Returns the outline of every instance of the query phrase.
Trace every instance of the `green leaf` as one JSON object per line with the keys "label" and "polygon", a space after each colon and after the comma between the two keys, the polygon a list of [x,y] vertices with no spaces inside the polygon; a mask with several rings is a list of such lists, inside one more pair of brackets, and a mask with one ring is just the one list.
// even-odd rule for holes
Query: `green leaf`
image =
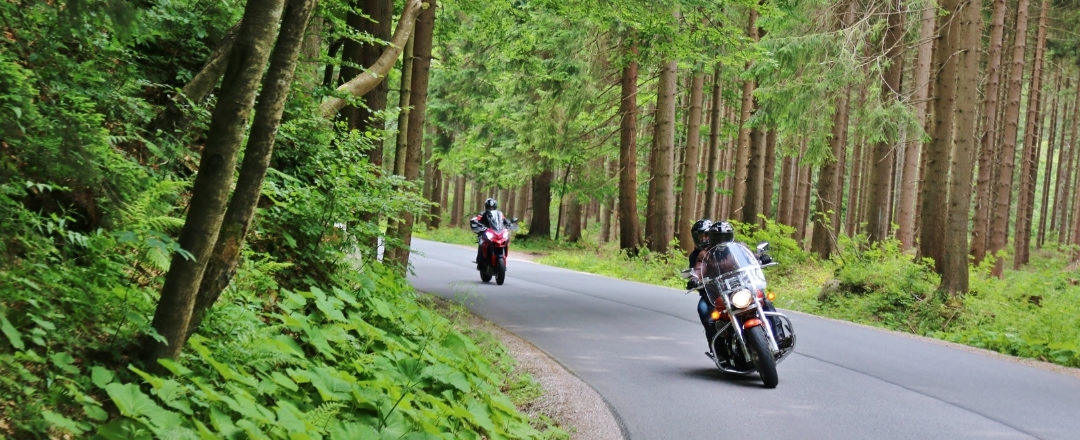
{"label": "green leaf", "polygon": [[43,410],[41,414],[45,421],[54,427],[71,433],[75,435],[81,435],[90,427],[84,423],[79,423],[60,414],[47,410]]}
{"label": "green leaf", "polygon": [[279,372],[275,371],[271,373],[270,378],[274,383],[295,392],[299,389],[299,386],[287,376]]}
{"label": "green leaf", "polygon": [[73,375],[79,375],[80,371],[74,364],[74,359],[68,352],[57,352],[50,355],[50,359],[55,366],[64,372]]}
{"label": "green leaf", "polygon": [[166,358],[162,358],[158,360],[159,365],[166,369],[173,374],[184,377],[188,376],[192,374],[191,370],[181,365],[174,360]]}
{"label": "green leaf", "polygon": [[138,422],[130,419],[116,419],[97,427],[96,434],[102,438],[108,440],[139,440],[146,439],[148,440],[153,438],[151,432]]}
{"label": "green leaf", "polygon": [[0,332],[3,332],[13,347],[17,350],[21,350],[25,349],[25,345],[20,336],[20,334],[7,319],[5,314],[7,310],[2,310],[0,314]]}
{"label": "green leaf", "polygon": [[341,371],[327,367],[317,367],[309,371],[303,371],[297,372],[302,376],[306,377],[319,393],[322,400],[347,400],[351,398],[351,392],[356,381],[354,378]]}
{"label": "green leaf", "polygon": [[115,375],[112,371],[100,366],[95,366],[91,368],[91,375],[92,383],[100,388],[103,388],[114,380]]}
{"label": "green leaf", "polygon": [[461,371],[444,364],[437,364],[424,368],[424,375],[435,380],[435,381],[449,385],[464,393],[468,393],[472,391],[472,387],[466,375]]}
{"label": "green leaf", "polygon": [[355,422],[343,422],[339,421],[330,427],[329,434],[329,438],[344,439],[375,439],[380,438],[379,432],[372,426]]}
{"label": "green leaf", "polygon": [[105,390],[122,415],[135,418],[146,413],[161,409],[152,399],[141,391],[137,385],[129,384],[111,383],[106,386]]}

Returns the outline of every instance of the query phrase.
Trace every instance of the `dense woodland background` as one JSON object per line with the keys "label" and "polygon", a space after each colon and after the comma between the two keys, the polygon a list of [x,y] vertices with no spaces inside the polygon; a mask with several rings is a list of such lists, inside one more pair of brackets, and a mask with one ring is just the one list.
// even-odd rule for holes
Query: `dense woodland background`
{"label": "dense woodland background", "polygon": [[[527,388],[504,359],[480,356],[478,345],[418,299],[404,281],[413,231],[463,226],[486,197],[497,197],[504,212],[523,219],[528,233],[515,240],[578,243],[587,240],[630,263],[689,249],[689,225],[699,217],[734,219],[748,235],[763,231],[787,253],[842,277],[859,262],[837,254],[853,246],[862,257],[904,265],[862,267],[864,274],[891,267],[905,289],[881,302],[918,311],[896,319],[914,330],[1003,319],[1004,309],[965,321],[960,312],[986,300],[987,288],[973,296],[972,273],[1027,280],[1017,297],[1029,307],[1073,311],[1075,263],[1080,237],[1080,148],[1080,5],[1071,0],[915,1],[645,1],[227,0],[13,0],[0,3],[0,339],[0,434],[43,437],[69,433],[121,438],[160,436],[385,436],[558,438],[566,433],[516,409],[515,390]],[[1071,365],[1080,361],[1076,328],[1057,316],[1043,320],[1071,327],[1064,342],[1049,341],[1044,328],[1036,342],[1006,332],[971,336],[984,345]],[[1050,255],[1031,269],[1032,249]]]}

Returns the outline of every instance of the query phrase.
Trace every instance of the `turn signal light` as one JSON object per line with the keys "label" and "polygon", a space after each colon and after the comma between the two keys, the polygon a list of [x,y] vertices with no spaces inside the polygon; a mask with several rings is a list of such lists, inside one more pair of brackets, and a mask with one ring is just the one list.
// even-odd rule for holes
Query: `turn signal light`
{"label": "turn signal light", "polygon": [[768,292],[767,295],[767,297],[769,301],[773,301],[775,299],[776,295],[772,292]]}
{"label": "turn signal light", "polygon": [[711,313],[710,318],[711,316],[711,320],[715,321],[720,319],[721,313],[719,310],[714,309]]}

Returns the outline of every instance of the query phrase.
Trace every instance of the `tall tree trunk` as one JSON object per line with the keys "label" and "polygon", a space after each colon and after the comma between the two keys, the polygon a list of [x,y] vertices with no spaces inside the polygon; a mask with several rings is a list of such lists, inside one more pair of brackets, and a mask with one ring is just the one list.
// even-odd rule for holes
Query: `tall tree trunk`
{"label": "tall tree trunk", "polygon": [[[922,135],[914,135],[906,146],[905,150],[898,213],[898,237],[904,249],[912,249],[915,245],[915,237],[918,226],[917,215],[921,163]],[[924,7],[922,12],[918,46],[914,71],[914,94],[912,99],[915,117],[920,127],[926,128],[927,113],[933,50],[933,36],[935,29],[936,8]]]}
{"label": "tall tree trunk", "polygon": [[568,243],[576,243],[580,241],[581,237],[583,217],[583,207],[577,197],[576,193],[568,194],[569,202],[567,209],[567,220],[565,228],[565,238]]}
{"label": "tall tree trunk", "polygon": [[782,162],[776,221],[782,224],[792,226],[794,225],[793,216],[794,205],[796,197],[797,179],[797,158],[793,156],[786,156],[781,158]]}
{"label": "tall tree trunk", "polygon": [[654,157],[654,166],[651,174],[650,187],[655,189],[655,197],[649,200],[650,205],[655,205],[654,218],[647,218],[647,223],[655,225],[647,241],[649,249],[655,252],[664,253],[668,251],[669,242],[673,235],[674,200],[673,185],[675,126],[675,115],[677,71],[677,62],[669,61],[663,65],[659,81],[659,87],[657,100]]}
{"label": "tall tree trunk", "polygon": [[[413,59],[410,80],[410,89],[409,104],[411,108],[409,112],[407,130],[407,146],[405,154],[404,178],[408,181],[415,181],[418,177],[422,152],[428,88],[436,7],[436,0],[429,0],[429,7],[417,17],[412,52]],[[405,212],[395,232],[402,246],[394,252],[394,260],[403,271],[408,266],[413,225],[415,220],[413,212]]]}
{"label": "tall tree trunk", "polygon": [[1016,231],[1014,241],[1015,247],[1013,265],[1017,270],[1029,261],[1036,178],[1040,145],[1038,133],[1041,120],[1041,102],[1042,74],[1046,37],[1046,28],[1049,0],[1043,0],[1042,4],[1037,32],[1035,53],[1029,96],[1025,133],[1021,166],[1019,193],[1017,207]]}
{"label": "tall tree trunk", "polygon": [[466,180],[464,176],[459,176],[454,179],[454,187],[450,223],[450,227],[456,227],[462,225],[465,216],[464,209],[465,190]]}
{"label": "tall tree trunk", "polygon": [[474,216],[478,213],[483,211],[484,207],[482,206],[486,196],[485,195],[483,185],[478,181],[474,180],[472,186],[472,200],[467,206],[469,207],[467,216],[470,217]]}
{"label": "tall tree trunk", "polygon": [[[745,185],[745,194],[742,199],[743,207],[738,219],[747,224],[753,224],[757,222],[757,216],[761,211],[764,174],[765,133],[762,127],[757,126],[750,128],[750,138],[746,180]],[[752,105],[756,108],[756,99]]]}
{"label": "tall tree trunk", "polygon": [[[618,199],[609,195],[604,198],[601,216],[600,244],[609,242],[611,240],[612,224],[612,217],[615,210],[614,202]],[[618,161],[610,158],[604,158],[606,172],[605,176],[608,180],[616,178],[619,174]]]}
{"label": "tall tree trunk", "polygon": [[546,169],[532,179],[532,219],[529,230],[531,236],[535,236],[543,238],[551,238],[550,210],[551,198],[551,187],[554,177],[554,172],[548,169]]}
{"label": "tall tree trunk", "polygon": [[949,172],[953,139],[956,93],[959,64],[955,53],[959,48],[959,24],[954,21],[959,7],[959,0],[948,0],[942,4],[948,6],[949,16],[939,18],[937,47],[934,56],[934,69],[937,73],[931,104],[935,120],[930,142],[925,149],[926,167],[922,192],[922,226],[920,234],[920,256],[935,260],[935,271],[939,274],[945,274],[946,230],[948,226],[948,193],[941,188],[949,188]]}
{"label": "tall tree trunk", "polygon": [[835,225],[839,217],[840,203],[840,187],[843,182],[842,166],[840,162],[846,147],[846,136],[848,121],[848,109],[850,94],[848,87],[844,87],[837,101],[836,108],[833,119],[832,136],[830,142],[831,158],[824,163],[819,172],[815,207],[813,214],[813,220],[814,226],[811,241],[811,250],[823,259],[828,259],[835,247],[837,229]]}
{"label": "tall tree trunk", "polygon": [[976,186],[976,199],[974,211],[971,252],[974,264],[979,264],[985,257],[987,248],[992,196],[992,183],[995,169],[994,162],[999,149],[995,141],[998,128],[998,98],[1000,87],[1002,49],[1004,30],[1004,20],[1007,7],[1005,0],[993,0],[994,7],[991,19],[989,58],[987,65],[987,84],[983,109],[984,125],[980,142],[981,152],[978,163],[978,176]]}
{"label": "tall tree trunk", "polygon": [[[871,166],[869,170],[870,192],[866,199],[868,219],[868,236],[871,241],[883,241],[889,237],[892,220],[892,174],[896,160],[893,153],[897,142],[880,141],[875,144],[871,157]],[[882,77],[881,98],[883,103],[902,100],[901,89],[901,80],[904,59],[903,40],[905,23],[902,0],[889,0],[888,27],[884,37],[885,57],[890,61]]]}
{"label": "tall tree trunk", "polygon": [[431,230],[440,228],[443,214],[443,208],[442,196],[444,192],[443,183],[443,173],[438,163],[434,163],[431,168],[433,168],[431,178],[433,182],[432,195],[431,203],[433,202],[428,213],[429,217],[428,226]]}
{"label": "tall tree trunk", "polygon": [[[1007,241],[1014,177],[1015,157],[1019,120],[1020,106],[1028,21],[1028,0],[1018,0],[1016,27],[1009,78],[1007,96],[1005,103],[1004,128],[996,169],[997,173],[994,184],[992,217],[988,239],[987,253],[992,254],[1004,249]],[[999,277],[1003,277],[1003,262],[999,257],[991,273]]]}
{"label": "tall tree trunk", "polygon": [[[392,169],[393,175],[404,176],[405,172],[408,147],[408,129],[412,83],[414,57],[413,53],[415,34],[407,40],[403,49],[403,53],[398,102],[399,109],[398,118],[398,129],[395,141],[394,161]],[[394,216],[389,219],[385,237],[398,237],[402,236],[403,217]],[[385,251],[383,261],[400,263],[403,258],[404,250],[388,246]]]}
{"label": "tall tree trunk", "polygon": [[[362,34],[368,34],[382,41],[390,40],[392,30],[393,4],[391,0],[354,0],[354,6],[362,10],[363,14],[351,11],[347,15],[347,25],[352,31]],[[347,105],[339,113],[346,121],[348,129],[353,131],[382,133],[384,122],[374,116],[386,109],[389,86],[386,81],[379,81],[372,89],[363,95],[364,105]],[[347,37],[343,43],[341,77],[342,81],[360,75],[362,66],[374,66],[383,54],[384,48],[381,44],[364,43]],[[383,153],[383,143],[381,137],[372,143],[371,147],[365,154],[377,172],[382,171]],[[379,213],[365,212],[360,215],[357,221],[367,224],[380,224]],[[368,245],[372,253],[377,253],[380,237],[376,236],[370,237]]]}
{"label": "tall tree trunk", "polygon": [[700,130],[701,126],[704,79],[704,72],[699,68],[692,74],[687,132],[687,142],[684,157],[683,167],[681,202],[681,222],[677,227],[680,246],[685,252],[690,252],[694,247],[694,241],[690,232],[690,228],[695,219],[698,204],[697,193],[697,176],[699,169]]}
{"label": "tall tree trunk", "polygon": [[980,2],[972,0],[956,2],[956,19],[948,29],[948,48],[958,56],[957,84],[954,122],[955,126],[953,141],[954,145],[951,170],[947,229],[942,280],[942,289],[954,295],[962,295],[968,291],[969,272],[968,267],[968,228],[971,200],[971,189],[975,149],[976,108],[978,96],[979,52],[982,32]]}
{"label": "tall tree trunk", "polygon": [[526,184],[522,186],[518,192],[518,197],[516,204],[519,208],[519,212],[517,216],[521,219],[525,219],[532,215],[531,203],[532,187],[530,182],[526,182]]}
{"label": "tall tree trunk", "polygon": [[710,123],[709,140],[707,150],[707,167],[706,188],[703,213],[704,218],[714,216],[717,210],[718,200],[718,182],[717,175],[720,157],[720,134],[722,119],[722,103],[721,70],[719,62],[714,71],[710,110]]}
{"label": "tall tree trunk", "polygon": [[200,324],[205,314],[228,285],[236,272],[244,239],[255,215],[264,179],[272,156],[276,135],[297,64],[297,60],[307,25],[315,5],[315,0],[287,0],[280,31],[270,58],[270,63],[255,108],[255,114],[236,185],[230,200],[215,244],[199,287],[186,339]]}
{"label": "tall tree trunk", "polygon": [[795,227],[796,230],[794,238],[800,243],[802,249],[809,249],[806,239],[809,212],[812,177],[812,172],[810,167],[800,163],[805,154],[808,142],[804,139],[800,147],[799,158],[794,160],[795,170],[795,198],[792,203],[791,225]]}
{"label": "tall tree trunk", "polygon": [[411,109],[409,105],[411,97],[414,56],[413,52],[414,38],[410,38],[407,42],[403,51],[402,69],[399,88],[399,100],[398,129],[395,146],[393,174],[404,176],[408,144],[407,139],[409,115]]}
{"label": "tall tree trunk", "polygon": [[245,126],[276,35],[281,16],[284,0],[268,0],[257,2],[248,2],[223,80],[222,93],[213,113],[198,172],[194,182],[187,216],[178,241],[181,248],[189,252],[191,257],[178,253],[174,254],[152,322],[153,328],[164,340],[146,337],[142,356],[151,367],[156,369],[156,358],[178,358],[186,339],[200,285],[223,221]]}
{"label": "tall tree trunk", "polygon": [[[852,159],[851,166],[845,168],[850,169],[849,187],[849,191],[845,213],[846,217],[846,221],[844,229],[849,236],[854,236],[857,232],[856,228],[860,219],[860,213],[859,206],[866,166],[866,159],[864,156],[865,145],[861,140],[857,140],[852,147]],[[862,107],[865,103],[865,88],[860,87],[861,102],[856,108]]]}
{"label": "tall tree trunk", "polygon": [[[1046,236],[1047,219],[1049,211],[1050,199],[1049,200],[1050,189],[1053,185],[1054,155],[1054,150],[1058,144],[1055,142],[1057,126],[1058,112],[1058,93],[1051,93],[1050,97],[1049,108],[1051,109],[1049,117],[1050,130],[1047,139],[1047,146],[1045,163],[1043,191],[1039,208],[1040,210],[1040,220],[1038,228],[1037,237],[1036,248],[1041,249],[1044,243]],[[1055,84],[1052,90],[1057,91],[1061,90],[1061,70],[1055,71]]]}
{"label": "tall tree trunk", "polygon": [[[393,15],[393,4],[391,0],[354,0],[354,6],[364,11],[364,16],[352,10],[348,13],[347,22],[349,28],[358,33],[367,34],[380,40],[387,40],[391,38],[391,23]],[[388,86],[387,81],[379,81],[377,85],[363,96],[364,105],[347,105],[340,111],[346,118],[350,130],[369,130],[377,132],[382,131],[382,121],[371,121],[372,116],[377,112],[385,110],[387,102]],[[383,52],[383,45],[366,43],[349,38],[345,40],[341,55],[345,62],[341,69],[341,79],[351,79],[361,74],[361,66],[374,66]],[[374,142],[373,147],[367,154],[370,162],[375,165],[382,165],[382,142]]]}
{"label": "tall tree trunk", "polygon": [[[777,131],[774,127],[766,130],[764,162],[763,169],[764,173],[762,197],[762,207],[761,212],[768,217],[772,217],[775,221],[775,213],[772,209],[772,197],[774,190],[775,180],[776,155]],[[758,221],[758,225],[764,227],[765,223]]]}
{"label": "tall tree trunk", "polygon": [[[842,114],[842,124],[839,131],[832,132],[839,136],[835,142],[838,142],[841,146],[838,151],[839,155],[836,157],[837,179],[831,199],[835,201],[836,205],[836,212],[831,218],[831,230],[838,234],[840,233],[842,225],[842,212],[844,196],[845,182],[845,172],[848,168],[848,159],[847,155],[850,143],[848,138],[851,126],[850,121],[851,108],[850,99],[851,90],[847,90]],[[832,244],[836,246],[835,237],[834,235]],[[834,131],[838,128],[834,126]]]}
{"label": "tall tree trunk", "polygon": [[[746,199],[750,158],[752,146],[750,128],[747,124],[752,113],[754,104],[753,95],[756,82],[752,79],[747,79],[743,81],[742,94],[742,103],[740,117],[738,122],[739,132],[737,148],[734,157],[734,179],[732,185],[731,205],[725,214],[732,218],[745,218],[742,212],[746,203]],[[757,42],[758,37],[758,27],[756,23],[758,13],[756,9],[750,8],[748,16],[747,34],[751,41]],[[750,67],[749,61],[746,68]]]}
{"label": "tall tree trunk", "polygon": [[1062,144],[1062,152],[1065,156],[1060,162],[1058,178],[1059,186],[1058,195],[1055,199],[1057,206],[1057,217],[1061,232],[1061,243],[1068,243],[1071,234],[1069,221],[1070,215],[1070,192],[1073,187],[1073,172],[1077,167],[1077,163],[1074,159],[1080,149],[1077,145],[1080,140],[1078,136],[1080,129],[1080,75],[1076,82],[1076,95],[1072,108],[1071,127],[1070,142]]}
{"label": "tall tree trunk", "polygon": [[[620,119],[619,190],[619,219],[620,249],[635,255],[641,246],[640,229],[637,204],[637,150],[636,145],[637,133],[637,87],[638,65],[636,60],[630,60],[622,70],[621,82]],[[638,54],[636,43],[630,43],[629,53],[633,58]]]}

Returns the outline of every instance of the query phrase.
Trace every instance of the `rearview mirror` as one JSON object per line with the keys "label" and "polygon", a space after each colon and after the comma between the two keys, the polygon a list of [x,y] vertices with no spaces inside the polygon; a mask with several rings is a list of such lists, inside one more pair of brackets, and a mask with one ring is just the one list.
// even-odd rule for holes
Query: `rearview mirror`
{"label": "rearview mirror", "polygon": [[684,279],[690,279],[692,276],[692,269],[688,268],[687,269],[683,269],[680,273],[680,277]]}

